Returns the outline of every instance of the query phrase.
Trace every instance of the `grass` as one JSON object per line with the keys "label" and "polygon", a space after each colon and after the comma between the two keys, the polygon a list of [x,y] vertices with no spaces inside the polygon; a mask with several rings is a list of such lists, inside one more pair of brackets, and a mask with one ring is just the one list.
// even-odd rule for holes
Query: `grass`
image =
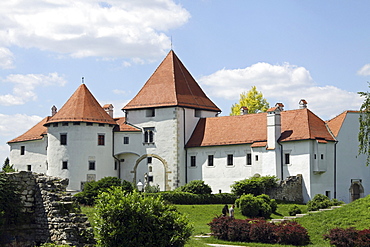
{"label": "grass", "polygon": [[[312,243],[308,246],[321,246],[330,247],[328,241],[323,240],[323,234],[326,234],[330,229],[338,227],[343,228],[353,227],[360,229],[370,228],[370,195],[337,209],[330,211],[325,211],[317,213],[313,213],[301,218],[296,221],[308,230]],[[179,211],[186,214],[190,222],[193,224],[194,228],[193,236],[187,244],[186,247],[203,247],[208,246],[207,243],[229,244],[254,247],[257,246],[271,247],[280,245],[275,245],[255,243],[244,243],[221,241],[211,237],[209,238],[194,237],[201,234],[205,234],[210,232],[209,227],[207,223],[211,222],[214,217],[221,214],[221,211],[224,205],[218,204],[215,205],[176,205]],[[279,203],[277,213],[270,216],[273,218],[281,218],[288,215],[289,209],[292,204]],[[94,225],[93,216],[95,211],[93,207],[81,207],[83,213],[87,215],[93,227]],[[235,211],[235,218],[241,219],[245,218],[237,208]],[[306,205],[298,205],[304,213],[306,211]]]}

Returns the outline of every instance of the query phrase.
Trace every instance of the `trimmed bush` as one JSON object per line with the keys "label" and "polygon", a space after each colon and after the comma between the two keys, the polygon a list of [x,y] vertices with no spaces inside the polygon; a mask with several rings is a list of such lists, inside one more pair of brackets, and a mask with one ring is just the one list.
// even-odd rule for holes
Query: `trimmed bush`
{"label": "trimmed bush", "polygon": [[269,196],[264,194],[257,196],[255,196],[251,194],[246,194],[248,195],[243,195],[238,199],[235,201],[236,206],[240,208],[242,215],[249,217],[260,217],[269,218],[271,214],[271,213],[275,212],[277,208],[277,204],[275,200],[270,198]]}
{"label": "trimmed bush", "polygon": [[186,205],[199,204],[233,204],[237,198],[235,195],[226,193],[214,194],[204,194],[202,195],[198,194],[194,194],[186,192],[166,191],[167,192],[153,193],[144,193],[147,195],[157,197],[155,196],[160,196],[169,203]]}
{"label": "trimmed bush", "polygon": [[279,184],[277,183],[278,179],[274,176],[263,176],[261,177],[251,177],[251,178],[235,182],[231,187],[232,188],[231,192],[238,196],[240,196],[244,194],[251,194],[256,195],[254,196],[260,195],[265,193],[270,189],[277,186]]}
{"label": "trimmed bush", "polygon": [[211,187],[208,185],[203,182],[205,181],[199,180],[193,180],[188,183],[180,187],[179,187],[174,191],[179,192],[187,192],[195,194],[211,194],[212,192]]}
{"label": "trimmed bush", "polygon": [[343,202],[336,200],[338,199],[334,199],[330,200],[327,196],[320,194],[316,194],[313,199],[308,202],[307,205],[307,210],[310,211],[316,211],[320,209],[325,209],[332,206],[335,206],[343,204]]}
{"label": "trimmed bush", "polygon": [[330,230],[329,233],[324,235],[324,239],[329,240],[330,240],[330,244],[339,247],[369,247],[370,245],[370,229],[358,230],[354,229],[356,228],[351,227],[351,228],[344,229],[340,228],[335,228]]}
{"label": "trimmed bush", "polygon": [[277,225],[268,222],[264,220],[257,220],[251,225],[250,230],[250,237],[251,241],[255,242],[266,243],[276,243],[277,241],[277,236],[275,233],[277,230]]}
{"label": "trimmed bush", "polygon": [[142,193],[135,192],[126,194],[119,188],[113,188],[105,192],[101,193],[96,202],[96,224],[98,245],[104,247],[115,247],[122,246],[133,247],[140,246],[145,247],[153,246],[164,247],[169,246],[180,247],[185,245],[186,241],[190,238],[192,231],[192,227],[190,226],[186,216],[179,213],[174,206],[166,204],[160,196],[156,197],[149,197]]}
{"label": "trimmed bush", "polygon": [[302,212],[300,208],[296,205],[291,205],[289,208],[289,215],[291,216],[295,216],[297,214],[301,214]]}
{"label": "trimmed bush", "polygon": [[296,222],[294,221],[287,221],[279,224],[279,227],[276,228],[276,234],[278,239],[277,243],[281,244],[290,245],[306,245],[310,243],[310,241],[308,233],[306,229]]}

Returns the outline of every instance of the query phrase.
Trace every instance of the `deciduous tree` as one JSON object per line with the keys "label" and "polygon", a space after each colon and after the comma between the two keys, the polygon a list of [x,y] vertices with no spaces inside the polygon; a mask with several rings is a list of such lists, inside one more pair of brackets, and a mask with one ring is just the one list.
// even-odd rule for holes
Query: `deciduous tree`
{"label": "deciduous tree", "polygon": [[[365,98],[361,106],[360,110],[361,114],[360,113],[359,121],[360,127],[358,136],[359,144],[359,154],[363,154],[367,155],[366,163],[367,167],[370,163],[370,110],[370,92],[359,92],[357,93],[361,95],[360,96]],[[370,84],[368,81],[369,86],[370,88]]]}
{"label": "deciduous tree", "polygon": [[268,110],[269,106],[269,104],[265,98],[264,98],[262,93],[257,91],[257,90],[256,86],[253,86],[247,93],[245,92],[241,93],[240,96],[239,103],[232,104],[230,116],[231,115],[240,115],[240,113],[241,107],[245,107],[248,108],[248,113],[253,113],[264,112]]}

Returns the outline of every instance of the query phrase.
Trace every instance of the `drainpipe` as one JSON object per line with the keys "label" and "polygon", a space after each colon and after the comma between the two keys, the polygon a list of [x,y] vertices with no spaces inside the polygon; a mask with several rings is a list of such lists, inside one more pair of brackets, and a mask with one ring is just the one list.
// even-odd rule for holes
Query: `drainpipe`
{"label": "drainpipe", "polygon": [[337,145],[338,141],[335,141],[334,148],[334,197],[336,200],[337,196],[337,159],[336,155],[337,151]]}
{"label": "drainpipe", "polygon": [[118,178],[121,179],[121,166],[120,161],[114,154],[114,132],[115,134],[114,129],[114,128],[113,126],[112,133],[112,156],[114,159],[114,160],[118,162]]}
{"label": "drainpipe", "polygon": [[186,115],[185,113],[185,109],[183,106],[182,110],[183,108],[183,123],[184,131],[183,129],[184,141],[185,157],[185,185],[188,181],[188,177],[187,164],[187,156],[186,139],[186,131],[185,127],[186,127],[185,123],[186,123],[185,119]]}
{"label": "drainpipe", "polygon": [[281,181],[284,180],[283,165],[283,147],[281,143],[279,142],[277,142],[280,147],[280,154],[281,170]]}

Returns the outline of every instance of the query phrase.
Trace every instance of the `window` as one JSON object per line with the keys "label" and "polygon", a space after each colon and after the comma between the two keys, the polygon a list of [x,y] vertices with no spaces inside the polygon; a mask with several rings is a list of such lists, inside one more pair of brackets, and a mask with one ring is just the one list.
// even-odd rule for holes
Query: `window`
{"label": "window", "polygon": [[150,164],[152,163],[152,157],[147,157],[147,163]]}
{"label": "window", "polygon": [[86,126],[93,126],[93,123],[89,122],[88,123],[87,121]]}
{"label": "window", "polygon": [[227,164],[228,166],[232,166],[233,164],[233,154],[228,154],[227,157]]}
{"label": "window", "polygon": [[289,153],[285,153],[285,164],[290,164],[290,154]]}
{"label": "window", "polygon": [[201,110],[195,110],[194,115],[196,117],[201,117]]}
{"label": "window", "polygon": [[73,122],[73,125],[80,125],[80,122]]}
{"label": "window", "polygon": [[255,155],[255,161],[258,161],[259,159],[258,155]]}
{"label": "window", "polygon": [[324,158],[324,154],[321,154],[321,160],[325,159]]}
{"label": "window", "polygon": [[148,182],[153,182],[153,176],[148,176]]}
{"label": "window", "polygon": [[100,146],[104,146],[105,144],[105,135],[103,134],[98,134],[98,145]]}
{"label": "window", "polygon": [[95,161],[89,161],[89,170],[95,170]]}
{"label": "window", "polygon": [[68,126],[68,122],[64,122],[63,121],[62,126]]}
{"label": "window", "polygon": [[104,127],[106,125],[102,123],[99,123],[98,126],[100,127]]}
{"label": "window", "polygon": [[129,144],[129,137],[123,137],[123,144]]}
{"label": "window", "polygon": [[27,165],[27,171],[31,171],[31,165]]}
{"label": "window", "polygon": [[154,141],[154,128],[144,128],[144,143],[153,143]]}
{"label": "window", "polygon": [[63,161],[62,164],[62,169],[68,169],[68,161]]}
{"label": "window", "polygon": [[317,158],[315,153],[314,155],[314,159],[316,159]]}
{"label": "window", "polygon": [[67,145],[67,134],[60,134],[60,145]]}
{"label": "window", "polygon": [[252,165],[252,158],[251,153],[247,153],[247,165]]}
{"label": "window", "polygon": [[155,109],[154,108],[152,109],[147,109],[146,112],[146,117],[155,117]]}
{"label": "window", "polygon": [[58,123],[53,123],[53,127],[58,127]]}
{"label": "window", "polygon": [[191,164],[190,165],[191,167],[195,167],[196,165],[196,156],[192,156],[190,157],[191,159]]}
{"label": "window", "polygon": [[119,162],[115,161],[114,166],[114,170],[117,170],[118,168],[118,163]]}
{"label": "window", "polygon": [[149,166],[148,171],[151,172],[152,172],[152,166]]}
{"label": "window", "polygon": [[208,155],[208,166],[213,166],[214,164],[214,155]]}
{"label": "window", "polygon": [[20,155],[25,155],[25,146],[21,146],[20,153]]}

